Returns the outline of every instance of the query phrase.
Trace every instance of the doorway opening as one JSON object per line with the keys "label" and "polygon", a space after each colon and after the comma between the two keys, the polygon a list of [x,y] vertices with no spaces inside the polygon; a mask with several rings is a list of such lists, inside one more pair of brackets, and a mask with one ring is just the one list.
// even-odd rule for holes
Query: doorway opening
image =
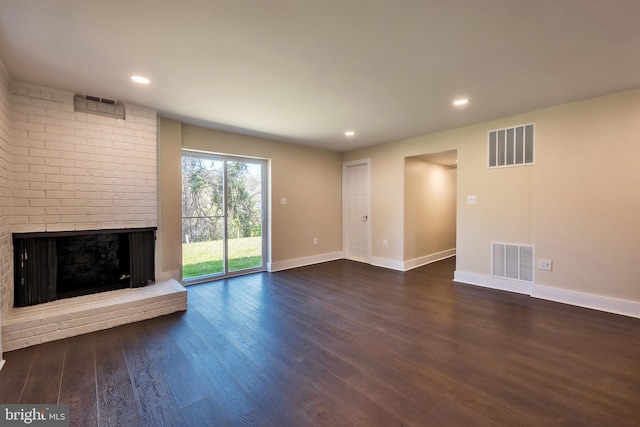
{"label": "doorway opening", "polygon": [[409,157],[405,158],[404,213],[404,270],[413,268],[456,255],[457,167],[457,149],[443,152]]}
{"label": "doorway opening", "polygon": [[182,277],[185,282],[197,282],[266,270],[267,239],[267,160],[205,153],[184,150],[182,157]]}

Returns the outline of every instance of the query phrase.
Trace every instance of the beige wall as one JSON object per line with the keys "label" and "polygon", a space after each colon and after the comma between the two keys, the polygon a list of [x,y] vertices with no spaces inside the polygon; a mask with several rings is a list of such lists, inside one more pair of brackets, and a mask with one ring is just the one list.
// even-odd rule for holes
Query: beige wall
{"label": "beige wall", "polygon": [[[394,146],[390,144],[385,144],[366,149],[343,153],[342,161],[346,162],[365,159],[370,159],[370,209],[369,220],[371,224],[371,234],[370,238],[371,256],[375,259],[399,261],[403,261],[404,245],[403,241],[404,219],[404,156],[398,156]],[[388,247],[383,246],[384,239],[388,241]]]}
{"label": "beige wall", "polygon": [[532,191],[536,251],[540,257],[554,259],[553,272],[538,271],[536,280],[539,284],[636,301],[640,301],[640,169],[640,89],[539,111],[537,115],[537,122],[545,125],[538,128],[538,144]]}
{"label": "beige wall", "polygon": [[[491,273],[490,269],[491,257],[490,246],[492,242],[527,244],[533,244],[533,226],[531,216],[531,177],[534,166],[511,167],[491,169],[487,169],[487,134],[489,130],[535,122],[535,114],[529,114],[482,124],[449,132],[448,136],[459,139],[460,147],[458,154],[458,208],[457,231],[457,270],[487,276]],[[467,203],[468,195],[475,195],[478,203],[471,205]],[[536,129],[542,124],[536,122]]]}
{"label": "beige wall", "polygon": [[[176,248],[180,248],[180,159],[179,150],[183,148],[218,153],[269,159],[271,203],[271,247],[270,262],[277,270],[278,266],[301,258],[312,258],[341,252],[341,158],[339,153],[248,136],[241,135],[194,126],[162,118],[161,123],[160,151],[161,159],[161,188],[160,237],[162,244],[160,249],[161,273],[168,273],[174,276],[180,267],[181,258]],[[279,204],[282,197],[287,199],[287,205]],[[313,237],[318,237],[318,245],[313,245]]]}
{"label": "beige wall", "polygon": [[[457,185],[457,212],[456,237],[457,270],[486,275],[490,275],[490,242],[495,241],[530,243],[530,183],[531,167],[518,167],[487,170],[487,132],[492,129],[533,122],[534,114],[528,114],[400,141],[346,153],[342,156],[345,161],[366,157],[372,158],[372,248],[374,257],[386,258],[397,261],[403,260],[402,250],[391,251],[382,247],[382,239],[388,239],[403,246],[404,232],[402,222],[404,215],[404,159],[408,157],[441,152],[456,149],[458,154]],[[467,205],[467,195],[477,195],[477,205]]]}
{"label": "beige wall", "polygon": [[156,270],[158,278],[169,277],[180,279],[181,263],[181,180],[182,125],[179,121],[164,119],[159,119],[159,130],[158,137],[159,141],[158,154],[159,163],[158,188],[158,202],[159,206],[157,239],[156,244]]}
{"label": "beige wall", "polygon": [[422,258],[456,248],[456,168],[444,166],[417,158],[411,157],[405,159],[404,196],[404,261]]}
{"label": "beige wall", "polygon": [[[457,216],[457,271],[490,278],[490,245],[493,241],[534,245],[536,258],[552,259],[554,264],[551,272],[535,270],[535,284],[568,291],[639,302],[640,246],[637,241],[640,236],[640,202],[636,188],[640,182],[640,169],[636,165],[640,154],[640,90],[633,90],[452,130],[344,153],[343,161],[372,158],[372,248],[374,256],[399,261],[403,259],[404,177],[404,157],[458,149]],[[487,134],[489,130],[533,122],[536,124],[535,164],[530,166],[487,169]],[[477,205],[467,205],[467,195],[477,195]],[[394,247],[382,248],[383,238],[395,243]]]}

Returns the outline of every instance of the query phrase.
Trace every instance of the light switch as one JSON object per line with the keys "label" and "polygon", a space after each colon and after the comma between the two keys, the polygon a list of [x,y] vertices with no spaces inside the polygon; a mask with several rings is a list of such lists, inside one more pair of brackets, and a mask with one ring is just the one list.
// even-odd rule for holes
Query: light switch
{"label": "light switch", "polygon": [[280,201],[281,205],[286,205],[287,203],[287,199],[286,197],[282,197]]}

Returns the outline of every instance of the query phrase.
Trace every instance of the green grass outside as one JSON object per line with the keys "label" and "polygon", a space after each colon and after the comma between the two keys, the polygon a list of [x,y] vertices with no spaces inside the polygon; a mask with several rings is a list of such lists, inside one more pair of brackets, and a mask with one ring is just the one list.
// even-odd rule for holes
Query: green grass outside
{"label": "green grass outside", "polygon": [[[183,264],[183,278],[187,279],[199,276],[223,273],[223,250],[222,239],[218,241],[191,243],[184,243],[182,248]],[[234,271],[261,266],[262,262],[261,252],[262,252],[262,237],[251,237],[245,238],[230,239],[228,242],[229,258],[229,270]]]}

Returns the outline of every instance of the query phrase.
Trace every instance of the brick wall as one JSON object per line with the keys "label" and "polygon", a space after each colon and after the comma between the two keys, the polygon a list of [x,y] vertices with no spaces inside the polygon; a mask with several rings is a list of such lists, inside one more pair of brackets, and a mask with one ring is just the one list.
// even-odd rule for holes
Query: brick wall
{"label": "brick wall", "polygon": [[[11,227],[10,210],[11,200],[10,159],[10,144],[9,140],[10,128],[9,80],[9,76],[0,59],[0,315],[11,306],[11,301],[8,301],[4,296],[12,286],[13,282],[12,275],[13,270],[12,265]],[[0,342],[0,358],[1,360],[2,346]]]}
{"label": "brick wall", "polygon": [[3,268],[2,306],[6,316],[13,306],[13,274],[10,232],[68,231],[94,229],[150,227],[157,227],[157,131],[156,110],[125,104],[126,116],[123,120],[74,111],[73,93],[49,89],[21,83],[11,83],[5,78],[5,114],[10,110],[9,142],[4,143],[10,150],[10,161],[0,162],[0,170],[8,177],[7,184],[12,196],[9,203],[3,200],[3,206],[10,206],[8,215],[1,215],[10,231],[0,238],[0,248],[6,253],[8,268]]}
{"label": "brick wall", "polygon": [[3,322],[0,352],[15,349],[187,309],[186,290],[176,281],[163,282],[153,286],[78,297],[20,309],[13,309],[13,264],[11,232],[62,231],[115,228],[157,227],[157,131],[156,110],[125,104],[125,120],[117,119],[74,111],[73,93],[48,89],[20,83],[12,83],[0,59],[0,314]]}
{"label": "brick wall", "polygon": [[122,120],[74,111],[73,93],[58,91],[13,82],[11,86],[12,126],[11,136],[13,161],[12,174],[14,188],[11,215],[14,232],[51,231],[115,228],[149,227],[157,225],[157,134],[156,111],[126,104],[126,119]]}

